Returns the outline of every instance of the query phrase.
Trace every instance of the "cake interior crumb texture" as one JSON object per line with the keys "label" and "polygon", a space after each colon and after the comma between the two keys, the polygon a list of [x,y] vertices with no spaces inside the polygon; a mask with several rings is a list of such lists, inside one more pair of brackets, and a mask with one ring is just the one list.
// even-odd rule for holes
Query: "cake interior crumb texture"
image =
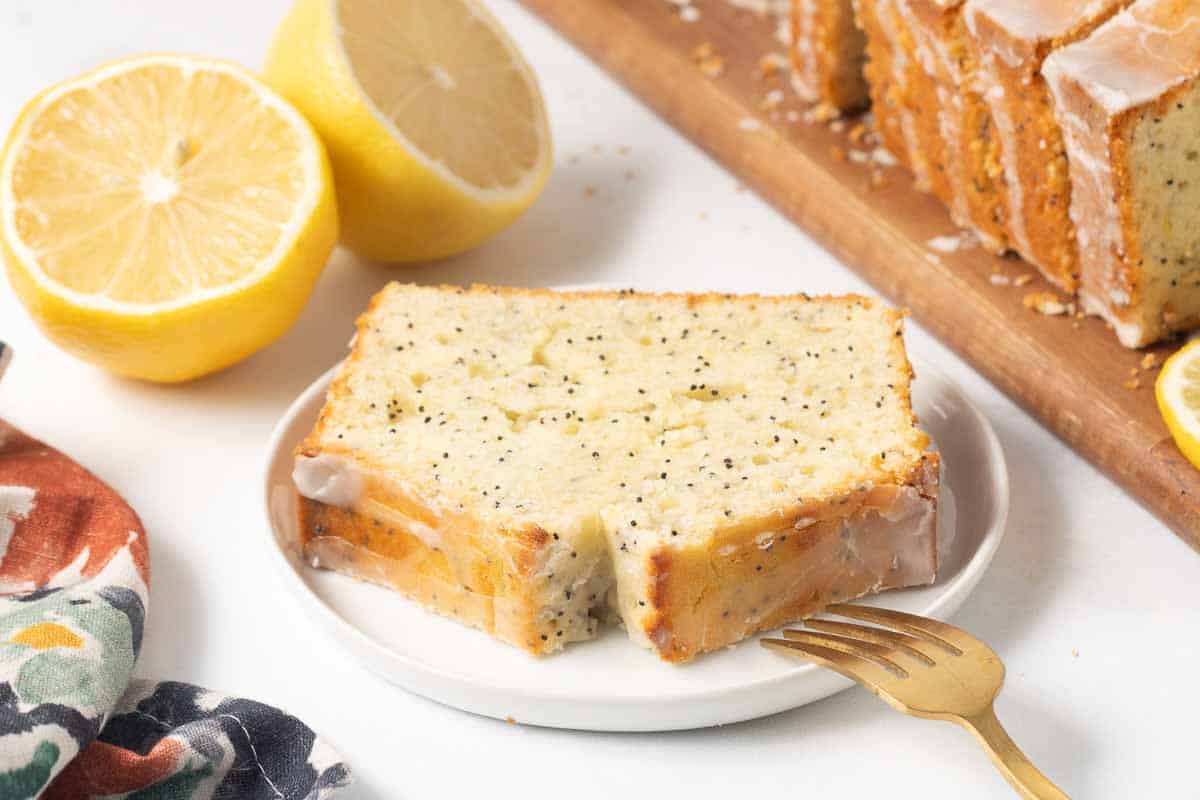
{"label": "cake interior crumb texture", "polygon": [[1050,55],[1043,70],[1055,94],[1056,110],[1066,136],[1072,179],[1071,217],[1076,227],[1081,263],[1081,296],[1088,311],[1107,317],[1126,346],[1138,347],[1200,324],[1200,227],[1196,223],[1200,192],[1200,6],[1194,0],[1140,0],[1110,20],[1089,38]]}
{"label": "cake interior crumb texture", "polygon": [[309,556],[325,565],[394,586],[416,600],[533,652],[548,653],[595,635],[603,622],[620,619],[634,639],[669,660],[683,660],[817,610],[822,604],[894,586],[928,583],[933,579],[937,460],[915,423],[909,396],[911,372],[903,347],[901,314],[872,299],[592,293],[392,285],[380,293],[360,320],[352,354],[335,380],[316,428],[298,450],[297,480],[303,499],[302,528]]}

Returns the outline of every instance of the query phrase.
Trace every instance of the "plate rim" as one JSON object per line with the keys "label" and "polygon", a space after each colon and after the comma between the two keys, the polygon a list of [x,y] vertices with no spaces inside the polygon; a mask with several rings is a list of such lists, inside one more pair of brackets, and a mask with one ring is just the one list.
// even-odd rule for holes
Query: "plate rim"
{"label": "plate rim", "polygon": [[[325,391],[343,362],[338,362],[320,375],[290,403],[271,431],[261,465],[264,516],[266,524],[265,548],[286,586],[310,609],[316,611],[320,624],[367,668],[395,686],[464,711],[499,718],[496,714],[463,706],[483,704],[447,699],[447,693],[480,692],[537,703],[570,701],[585,705],[602,701],[557,688],[534,692],[525,686],[482,682],[473,676],[428,663],[411,654],[398,651],[377,640],[345,618],[305,581],[281,546],[272,516],[271,467],[283,445],[284,434],[301,411]],[[1005,535],[1010,507],[1010,482],[1004,450],[989,420],[959,385],[919,353],[908,354],[918,381],[923,374],[953,391],[982,434],[988,469],[993,474],[995,510],[975,550],[959,571],[919,613],[939,618],[960,608],[986,572]],[[749,693],[771,692],[807,674],[819,673],[821,667],[810,663],[785,672],[731,686],[701,690],[672,702],[716,701]],[[789,704],[785,702],[766,714],[755,711],[701,724],[602,725],[587,729],[607,731],[641,731],[687,729],[744,721],[812,703],[811,699]],[[439,682],[444,692],[439,696],[417,686],[418,680],[401,681],[392,673],[399,670]],[[602,700],[604,705],[626,707],[647,702],[649,695],[605,695]],[[548,727],[580,729],[580,725],[542,720],[528,723]],[[838,676],[843,685],[821,696],[829,696],[855,684]],[[394,671],[387,671],[373,663],[377,658],[389,663]]]}

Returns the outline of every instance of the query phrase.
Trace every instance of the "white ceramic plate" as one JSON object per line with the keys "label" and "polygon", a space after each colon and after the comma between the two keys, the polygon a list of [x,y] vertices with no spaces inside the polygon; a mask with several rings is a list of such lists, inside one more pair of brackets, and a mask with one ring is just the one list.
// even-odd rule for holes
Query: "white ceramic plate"
{"label": "white ceramic plate", "polygon": [[[610,629],[594,641],[572,645],[559,655],[540,660],[479,632],[426,611],[392,591],[307,566],[298,552],[294,492],[290,479],[293,447],[313,426],[333,373],[330,369],[291,405],[271,436],[266,459],[265,499],[271,532],[268,545],[286,583],[304,610],[368,667],[405,689],[465,711],[537,725],[603,731],[656,731],[695,728],[736,722],[780,712],[829,696],[852,684],[837,674],[762,648],[754,638],[682,666],[668,665],[632,643],[621,629]],[[888,592],[869,599],[872,604],[943,618],[958,609],[983,575],[1003,535],[1008,505],[1008,480],[1002,449],[989,423],[956,386],[927,364],[915,359],[914,407],[925,429],[938,444],[944,467],[938,530],[940,563],[938,583],[928,588]]]}

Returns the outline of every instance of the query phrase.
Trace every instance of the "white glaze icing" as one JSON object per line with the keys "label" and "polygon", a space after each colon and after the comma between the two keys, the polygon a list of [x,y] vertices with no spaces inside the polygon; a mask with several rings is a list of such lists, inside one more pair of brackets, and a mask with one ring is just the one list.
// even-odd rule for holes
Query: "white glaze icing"
{"label": "white glaze icing", "polygon": [[969,0],[966,15],[967,26],[973,35],[978,35],[978,18],[985,15],[995,25],[1008,33],[1005,39],[992,41],[994,52],[1012,66],[1020,66],[1037,42],[1059,39],[1069,35],[1083,21],[1095,19],[1109,10],[1114,4],[1114,0]]}
{"label": "white glaze icing", "polygon": [[360,471],[346,459],[326,454],[313,457],[300,455],[296,457],[292,475],[293,481],[300,495],[309,499],[340,508],[350,509],[356,506],[362,498],[366,482]]}
{"label": "white glaze icing", "polygon": [[1045,67],[1047,79],[1053,72],[1056,81],[1072,80],[1111,116],[1151,102],[1185,81],[1195,77],[1198,64],[1196,48],[1200,43],[1200,8],[1184,18],[1169,22],[1157,19],[1150,9],[1162,3],[1135,6],[1117,15],[1086,40],[1064,48],[1048,57]]}

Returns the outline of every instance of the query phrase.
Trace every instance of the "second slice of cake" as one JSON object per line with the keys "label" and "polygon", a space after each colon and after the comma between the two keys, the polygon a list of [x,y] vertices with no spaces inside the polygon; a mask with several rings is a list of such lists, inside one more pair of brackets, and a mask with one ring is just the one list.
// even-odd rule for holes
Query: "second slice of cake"
{"label": "second slice of cake", "polygon": [[672,661],[682,661],[816,611],[827,603],[934,580],[938,462],[912,416],[901,314],[872,299],[552,292],[486,288],[392,286],[383,289],[360,320],[352,354],[339,371],[313,433],[298,447],[296,473],[305,553],[314,563],[395,588],[424,605],[534,653],[553,653],[569,642],[592,638],[605,621],[620,619],[633,639]]}

